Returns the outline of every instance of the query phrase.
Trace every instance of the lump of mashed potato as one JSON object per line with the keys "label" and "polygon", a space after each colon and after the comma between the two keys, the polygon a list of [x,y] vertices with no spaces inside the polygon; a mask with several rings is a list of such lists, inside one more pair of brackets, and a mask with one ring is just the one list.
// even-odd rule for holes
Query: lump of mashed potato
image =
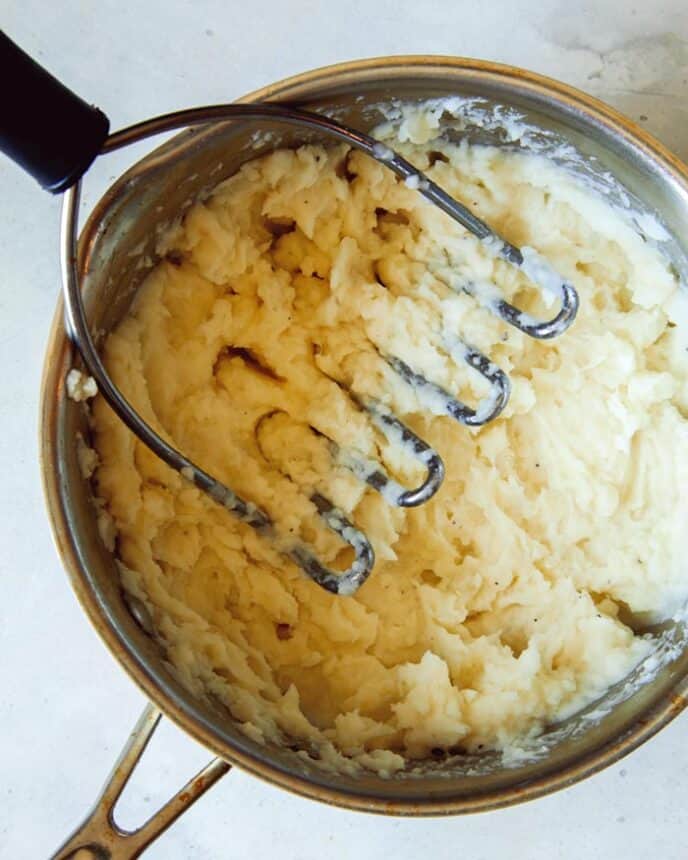
{"label": "lump of mashed potato", "polygon": [[[666,616],[688,592],[684,530],[688,517],[687,342],[673,320],[682,304],[676,279],[662,256],[613,209],[541,157],[433,140],[432,147],[405,142],[398,149],[514,244],[534,246],[580,293],[580,313],[571,330],[553,342],[534,341],[488,313],[461,286],[491,282],[510,302],[543,317],[553,313],[532,285],[379,163],[341,147],[277,151],[245,166],[189,212],[166,241],[166,258],[149,274],[128,315],[106,341],[104,356],[109,372],[148,422],[211,474],[270,513],[281,535],[299,535],[328,565],[346,567],[350,551],[321,523],[309,498],[316,490],[331,499],[370,537],[378,559],[369,580],[352,598],[324,592],[264,539],[156,459],[97,397],[93,410],[97,492],[114,523],[123,585],[146,606],[172,666],[192,692],[222,701],[252,739],[298,741],[335,767],[391,773],[435,750],[503,749],[598,697],[648,653],[651,644],[631,630],[632,619]],[[378,432],[357,402],[367,397],[382,402],[443,456],[447,477],[434,499],[417,509],[397,509],[348,471],[336,450],[380,461],[394,478],[410,488],[423,479],[418,464]],[[445,332],[488,353],[512,378],[513,396],[499,420],[473,431],[434,411],[380,357],[392,354],[472,405],[486,395],[483,381],[444,349]]]}

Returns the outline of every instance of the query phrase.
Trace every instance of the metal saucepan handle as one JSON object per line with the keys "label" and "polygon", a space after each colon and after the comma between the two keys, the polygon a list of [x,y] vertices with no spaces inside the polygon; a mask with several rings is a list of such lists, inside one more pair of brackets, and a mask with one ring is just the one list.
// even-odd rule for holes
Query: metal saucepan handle
{"label": "metal saucepan handle", "polygon": [[139,828],[128,832],[117,825],[114,815],[116,805],[161,718],[161,713],[150,703],[144,710],[126,743],[93,808],[82,823],[53,856],[50,860],[134,860],[185,811],[220,778],[229,771],[231,765],[217,757],[198,773],[173,797]]}
{"label": "metal saucepan handle", "polygon": [[96,107],[89,105],[47,72],[0,31],[0,72],[3,83],[2,115],[0,119],[0,149],[39,182],[43,188],[54,193],[63,192],[81,177],[101,150],[109,132],[109,121],[106,115]]}

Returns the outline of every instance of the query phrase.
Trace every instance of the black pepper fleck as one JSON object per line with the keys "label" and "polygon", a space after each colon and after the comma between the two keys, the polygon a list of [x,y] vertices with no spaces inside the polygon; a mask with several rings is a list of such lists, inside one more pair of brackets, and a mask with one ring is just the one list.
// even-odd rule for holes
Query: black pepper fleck
{"label": "black pepper fleck", "polygon": [[278,623],[276,626],[276,634],[278,639],[283,640],[287,640],[293,637],[293,631],[290,624],[286,623]]}

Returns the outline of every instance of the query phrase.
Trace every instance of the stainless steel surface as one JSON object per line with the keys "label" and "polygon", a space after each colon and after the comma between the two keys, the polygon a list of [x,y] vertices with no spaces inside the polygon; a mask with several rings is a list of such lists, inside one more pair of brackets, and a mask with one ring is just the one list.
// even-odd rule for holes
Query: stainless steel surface
{"label": "stainless steel surface", "polygon": [[[78,211],[81,185],[80,180],[64,194],[61,236],[61,262],[68,331],[90,374],[95,378],[100,392],[124,423],[167,464],[283,551],[317,584],[336,595],[350,596],[366,581],[374,566],[374,551],[366,535],[319,493],[310,498],[324,523],[354,550],[354,560],[345,571],[335,571],[322,564],[304,544],[278,535],[268,515],[254,504],[244,499],[168,443],[136,411],[113,382],[93,343],[82,301],[77,263]],[[277,105],[218,105],[186,110],[148,120],[109,136],[102,150],[107,153],[163,132],[230,119],[269,120],[317,132],[346,143],[380,162],[403,180],[411,180],[420,193],[489,246],[493,252],[517,268],[525,269],[522,251],[502,239],[482,221],[401,156],[368,135],[334,121],[329,117]],[[426,502],[440,487],[445,472],[440,456],[379,403],[361,401],[353,391],[352,398],[371,414],[373,421],[386,435],[398,437],[411,456],[421,460],[427,469],[427,479],[417,488],[407,491],[391,480],[381,464],[367,462],[347,451],[343,461],[351,471],[398,506],[415,506]],[[490,383],[495,395],[486,401],[487,408],[470,408],[393,356],[383,357],[407,383],[421,391],[429,391],[445,404],[445,413],[461,423],[476,427],[486,424],[502,411],[510,392],[507,376],[474,347],[461,343],[452,332],[453,343],[447,343],[447,353],[457,361],[464,361]],[[541,323],[502,299],[489,307],[506,322],[535,338],[551,338],[563,332],[574,321],[579,301],[574,288],[562,280],[559,288],[561,308],[553,319]],[[537,273],[529,272],[531,279],[537,282]],[[464,291],[471,292],[471,284],[465,284]]]}
{"label": "stainless steel surface", "polygon": [[[114,560],[99,538],[90,487],[79,471],[75,434],[89,435],[86,410],[66,397],[64,379],[77,357],[63,331],[63,307],[59,306],[46,356],[41,421],[44,483],[56,540],[77,596],[108,647],[156,706],[215,754],[275,784],[308,797],[359,810],[406,815],[455,814],[496,808],[536,797],[569,785],[619,759],[671,720],[688,703],[688,654],[685,624],[669,622],[662,633],[676,652],[655,675],[645,678],[636,673],[583,712],[543,732],[540,751],[507,767],[496,754],[432,760],[387,779],[365,771],[355,775],[326,772],[308,752],[251,741],[227,712],[214,702],[196,699],[169,670],[157,642],[135,619],[123,594]],[[604,105],[562,84],[510,67],[453,58],[402,57],[358,62],[306,74],[253,93],[248,100],[284,100],[313,109],[329,108],[353,127],[371,129],[383,118],[378,106],[393,99],[416,100],[466,94],[519,109],[530,123],[565,136],[600,172],[611,171],[632,195],[658,213],[673,236],[672,257],[678,269],[688,271],[688,174],[685,167],[650,136]],[[296,145],[310,137],[281,127],[242,121],[183,134],[161,147],[125,174],[97,205],[82,234],[77,265],[89,326],[100,337],[122,318],[135,291],[155,261],[155,234],[245,161],[277,145]]]}
{"label": "stainless steel surface", "polygon": [[52,860],[131,860],[137,857],[181,815],[229,770],[231,766],[219,758],[214,759],[198,773],[161,808],[136,830],[130,831],[120,828],[115,819],[116,805],[144,752],[161,718],[161,712],[149,704],[139,718],[91,811],[82,823],[53,856]]}

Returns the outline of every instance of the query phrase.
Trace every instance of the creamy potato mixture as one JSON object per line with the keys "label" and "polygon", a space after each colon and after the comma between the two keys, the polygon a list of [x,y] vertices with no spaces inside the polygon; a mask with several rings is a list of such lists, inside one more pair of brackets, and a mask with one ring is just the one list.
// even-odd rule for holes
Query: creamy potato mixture
{"label": "creamy potato mixture", "polygon": [[[557,312],[524,277],[377,162],[341,146],[278,151],[247,164],[189,212],[165,241],[165,257],[144,282],[129,314],[107,340],[103,355],[111,375],[147,420],[194,461],[270,514],[280,535],[304,541],[327,565],[344,570],[352,552],[320,519],[310,497],[315,491],[329,498],[369,537],[378,558],[371,577],[353,597],[337,597],[319,588],[269,542],[162,463],[131,434],[99,397],[94,403],[95,488],[111,519],[125,589],[145,603],[170,663],[187,688],[224,704],[251,738],[300,743],[335,768],[393,773],[412,760],[446,751],[503,750],[598,697],[649,652],[652,643],[633,632],[634,623],[668,615],[688,592],[685,527],[688,518],[688,353],[677,280],[662,255],[608,204],[540,156],[428,139],[427,129],[405,128],[405,142],[387,141],[513,243],[535,247],[581,294],[576,323],[559,339],[538,343],[497,319],[461,287],[490,284],[516,305],[546,319]],[[447,477],[434,499],[415,510],[396,508],[345,468],[346,452],[380,462],[405,487],[423,481],[423,467],[378,432],[360,402],[380,401],[441,454]],[[512,397],[500,418],[481,429],[469,430],[421,398],[381,357],[391,354],[474,407],[489,391],[483,379],[445,349],[448,334],[487,353],[512,378]]]}

